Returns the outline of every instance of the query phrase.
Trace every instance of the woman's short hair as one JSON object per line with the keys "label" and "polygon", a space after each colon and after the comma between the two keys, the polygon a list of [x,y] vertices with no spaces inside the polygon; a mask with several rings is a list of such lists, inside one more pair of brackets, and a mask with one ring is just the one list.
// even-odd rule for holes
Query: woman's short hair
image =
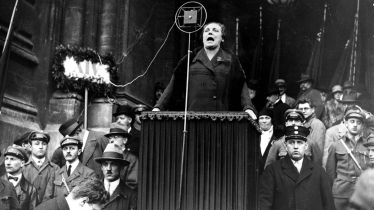
{"label": "woman's short hair", "polygon": [[226,39],[227,31],[226,33],[226,28],[223,24],[216,22],[212,22],[205,24],[203,27],[203,29],[200,36],[200,39],[203,40],[203,34],[206,27],[211,24],[216,24],[220,26],[221,28],[222,38],[223,40]]}
{"label": "woman's short hair", "polygon": [[78,185],[72,189],[71,194],[72,192],[72,198],[76,200],[77,199],[81,198],[86,197],[89,199],[88,204],[97,204],[101,205],[107,203],[109,199],[110,195],[109,194],[105,189],[104,185],[101,180],[95,179],[89,179],[82,182]]}

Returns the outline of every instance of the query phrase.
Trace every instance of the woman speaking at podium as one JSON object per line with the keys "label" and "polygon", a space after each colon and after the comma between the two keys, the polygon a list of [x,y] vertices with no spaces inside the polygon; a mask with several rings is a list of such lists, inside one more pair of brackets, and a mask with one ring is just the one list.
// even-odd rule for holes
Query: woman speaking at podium
{"label": "woman speaking at podium", "polygon": [[[226,34],[225,25],[214,22],[204,25],[202,36],[203,44],[203,48],[195,52],[191,52],[189,85],[187,111],[244,111],[248,113],[252,119],[256,119],[255,109],[251,102],[248,90],[245,82],[246,78],[238,59],[234,54],[227,50],[222,49],[221,44],[225,40]],[[156,104],[153,111],[169,110],[172,111],[183,111],[184,107],[186,91],[187,67],[187,55],[180,60],[168,85],[163,94]]]}

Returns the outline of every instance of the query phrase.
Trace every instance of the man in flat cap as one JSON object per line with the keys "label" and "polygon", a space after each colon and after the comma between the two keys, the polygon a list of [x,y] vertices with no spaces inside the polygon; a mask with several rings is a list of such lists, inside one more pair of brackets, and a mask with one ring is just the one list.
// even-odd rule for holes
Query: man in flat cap
{"label": "man in flat cap", "polygon": [[296,82],[300,84],[300,92],[295,102],[294,106],[297,104],[300,99],[307,98],[311,100],[315,106],[315,113],[317,118],[321,120],[323,112],[324,111],[324,107],[323,102],[321,97],[321,93],[317,90],[313,88],[313,85],[315,81],[311,78],[309,74],[301,74],[301,79]]}
{"label": "man in flat cap", "polygon": [[338,210],[351,209],[349,205],[349,199],[354,190],[355,183],[363,171],[370,167],[371,164],[368,160],[367,155],[367,150],[364,144],[367,143],[367,136],[363,135],[362,129],[366,118],[365,114],[359,106],[351,109],[345,114],[344,119],[345,120],[344,124],[346,127],[348,132],[337,141],[333,142],[328,151],[328,155],[326,165],[326,171],[330,179],[335,203]]}
{"label": "man in flat cap", "polygon": [[67,136],[60,141],[60,146],[62,149],[63,154],[66,161],[66,165],[61,168],[53,173],[52,177],[48,182],[44,197],[43,202],[56,197],[60,195],[68,195],[73,188],[78,185],[83,181],[90,178],[96,178],[97,176],[93,170],[84,165],[79,161],[78,157],[81,153],[82,144],[82,140],[77,136],[73,137]]}
{"label": "man in flat cap", "polygon": [[295,99],[287,95],[286,94],[286,84],[284,79],[277,79],[275,83],[278,87],[280,96],[280,100],[284,103],[285,103],[291,107],[292,107],[295,102]]}
{"label": "man in flat cap", "polygon": [[[79,158],[82,164],[94,170],[97,175],[102,179],[103,175],[99,165],[93,159],[101,156],[105,148],[108,143],[108,138],[104,137],[104,133],[90,130],[85,130],[83,127],[83,122],[79,121],[75,118],[72,118],[64,123],[60,126],[59,131],[63,137],[68,136],[75,136],[81,138],[82,142],[81,154]],[[63,155],[60,147],[55,150],[55,151],[51,159],[52,162],[56,164],[61,168],[65,165],[65,159]]]}
{"label": "man in flat cap", "polygon": [[67,196],[61,195],[53,199],[51,199],[39,205],[35,210],[101,210],[104,204],[109,201],[109,193],[105,189],[103,184],[100,180],[96,179],[87,179],[81,183],[78,187],[73,188],[71,192]]}
{"label": "man in flat cap", "polygon": [[371,163],[370,168],[374,168],[374,134],[371,134],[367,137],[368,141],[363,145],[367,148],[368,152],[367,150],[368,153],[369,161]]}
{"label": "man in flat cap", "polygon": [[[3,210],[21,210],[21,208],[18,201],[18,197],[14,187],[13,184],[6,179],[4,179],[0,178],[0,209]],[[0,155],[1,157],[1,153],[0,151]]]}
{"label": "man in flat cap", "polygon": [[25,178],[22,173],[25,164],[28,160],[27,152],[21,147],[17,145],[9,146],[4,154],[5,158],[5,165],[7,173],[0,178],[7,180],[12,183],[16,191],[19,203],[22,210],[33,210],[38,202],[38,198],[37,189],[27,180]]}
{"label": "man in flat cap", "polygon": [[138,182],[138,158],[133,154],[126,150],[126,144],[129,138],[131,138],[131,134],[126,131],[126,127],[117,123],[112,123],[111,126],[109,133],[104,135],[109,139],[109,143],[118,145],[121,149],[122,150],[124,159],[130,163],[126,166],[124,168],[121,172],[121,177],[126,183],[130,188],[135,189],[137,188]]}
{"label": "man in flat cap", "polygon": [[[282,136],[281,138],[273,142],[273,144],[270,149],[268,155],[265,165],[265,168],[270,164],[276,161],[276,160],[283,159],[287,154],[287,150],[286,145],[285,136]],[[287,110],[284,116],[285,120],[285,125],[286,127],[293,126],[304,126],[305,120],[305,118],[303,114],[300,110],[294,109],[290,109],[288,110]],[[310,134],[309,136],[308,134],[307,139],[308,146],[305,152],[306,157],[307,157],[312,160],[315,164],[321,165],[322,159],[322,153],[320,149],[316,143],[311,139]]]}
{"label": "man in flat cap", "polygon": [[38,192],[38,199],[40,202],[43,198],[47,185],[48,181],[52,178],[52,174],[56,171],[60,169],[60,167],[53,163],[46,157],[46,153],[48,149],[48,144],[50,141],[50,137],[48,133],[35,131],[30,133],[28,138],[30,142],[31,146],[31,156],[28,162],[25,163],[25,167],[23,173],[24,177],[29,181],[37,188]]}
{"label": "man in flat cap", "polygon": [[290,126],[285,129],[286,134],[285,136],[287,151],[288,155],[284,158],[269,165],[265,170],[261,178],[258,201],[259,205],[259,210],[282,209],[293,210],[307,210],[311,209],[316,210],[334,210],[335,208],[328,177],[323,168],[319,165],[312,162],[305,156],[305,152],[308,146],[307,139],[309,132],[307,128],[300,126]]}
{"label": "man in flat cap", "polygon": [[137,206],[137,192],[126,185],[125,181],[121,179],[121,172],[125,166],[129,165],[128,161],[124,160],[122,149],[116,144],[112,144],[110,143],[105,150],[102,157],[94,159],[101,165],[104,176],[104,185],[110,196],[109,202],[104,205],[103,210],[135,210]]}
{"label": "man in flat cap", "polygon": [[132,107],[131,106],[126,104],[127,105],[122,105],[118,106],[116,111],[117,112],[113,113],[113,117],[115,117],[115,122],[119,124],[127,127],[127,132],[131,134],[131,138],[129,138],[126,144],[126,150],[133,154],[137,157],[139,157],[140,137],[140,131],[136,129],[133,127],[135,120],[135,114]]}
{"label": "man in flat cap", "polygon": [[337,121],[341,120],[344,116],[344,112],[345,108],[342,103],[339,102],[341,96],[343,92],[343,88],[339,85],[335,85],[332,89],[332,97],[329,101],[328,100],[324,106],[325,109],[322,117],[322,121],[326,127],[327,129],[331,127]]}

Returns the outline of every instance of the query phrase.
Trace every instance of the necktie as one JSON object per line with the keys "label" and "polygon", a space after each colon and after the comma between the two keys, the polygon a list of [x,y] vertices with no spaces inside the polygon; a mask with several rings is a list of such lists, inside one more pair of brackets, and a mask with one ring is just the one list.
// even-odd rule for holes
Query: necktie
{"label": "necktie", "polygon": [[10,176],[8,176],[8,180],[11,180],[12,179],[16,181],[17,182],[18,181],[18,177]]}
{"label": "necktie", "polygon": [[111,196],[110,187],[110,182],[106,182],[108,183],[107,186],[107,191]]}
{"label": "necktie", "polygon": [[71,166],[70,164],[67,171],[67,175],[70,176],[71,172]]}
{"label": "necktie", "polygon": [[301,167],[300,166],[300,162],[299,161],[295,161],[295,164],[294,164],[300,174]]}

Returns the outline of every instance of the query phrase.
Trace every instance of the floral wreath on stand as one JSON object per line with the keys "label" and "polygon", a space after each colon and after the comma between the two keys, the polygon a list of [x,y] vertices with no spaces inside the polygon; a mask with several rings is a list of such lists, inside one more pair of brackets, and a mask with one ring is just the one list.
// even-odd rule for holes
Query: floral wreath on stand
{"label": "floral wreath on stand", "polygon": [[106,96],[114,91],[114,86],[110,83],[117,83],[119,77],[118,74],[118,67],[112,54],[108,53],[104,55],[98,54],[95,50],[88,48],[80,48],[60,45],[56,47],[56,50],[54,58],[54,63],[52,69],[52,75],[57,83],[57,87],[68,92],[74,91],[79,92],[84,91],[85,88],[96,93],[96,95],[102,95]]}

